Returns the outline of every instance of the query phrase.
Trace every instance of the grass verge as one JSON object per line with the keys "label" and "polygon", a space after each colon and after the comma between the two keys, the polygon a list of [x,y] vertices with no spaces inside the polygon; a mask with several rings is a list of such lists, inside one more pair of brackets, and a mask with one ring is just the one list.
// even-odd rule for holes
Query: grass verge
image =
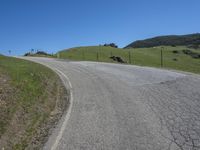
{"label": "grass verge", "polygon": [[66,90],[58,76],[53,71],[48,68],[38,64],[24,60],[2,56],[0,56],[0,117],[0,147],[6,149],[13,149],[17,150],[30,149],[41,149],[43,145],[46,141],[49,133],[52,128],[60,118],[67,107],[69,102],[68,99],[68,95]]}

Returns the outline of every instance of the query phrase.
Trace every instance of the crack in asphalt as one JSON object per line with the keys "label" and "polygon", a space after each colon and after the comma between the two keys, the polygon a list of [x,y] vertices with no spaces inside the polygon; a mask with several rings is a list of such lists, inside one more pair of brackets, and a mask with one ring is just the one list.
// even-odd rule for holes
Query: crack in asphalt
{"label": "crack in asphalt", "polygon": [[[193,89],[193,85],[188,83],[193,83],[189,77],[185,77],[174,81],[167,81],[166,83],[162,83],[163,86],[156,86],[148,87],[148,90],[144,91],[146,101],[151,108],[154,113],[159,117],[161,124],[161,128],[166,127],[172,137],[167,137],[162,133],[162,129],[160,132],[163,136],[169,140],[174,143],[182,150],[192,149],[196,150],[200,149],[200,111],[199,106],[200,88]],[[187,87],[189,91],[180,90],[184,86],[186,81],[188,82]],[[178,90],[179,89],[179,92],[175,94],[171,94]],[[191,98],[195,96],[197,98]],[[186,91],[188,94],[185,95]]]}

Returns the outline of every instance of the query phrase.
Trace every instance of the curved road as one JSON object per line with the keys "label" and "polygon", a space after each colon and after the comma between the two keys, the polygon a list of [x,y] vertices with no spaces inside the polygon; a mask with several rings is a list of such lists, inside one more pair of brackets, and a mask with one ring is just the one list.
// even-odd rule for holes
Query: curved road
{"label": "curved road", "polygon": [[192,75],[157,69],[153,68],[114,64],[89,62],[70,62],[53,59],[43,58],[23,58],[30,60],[46,65],[56,71],[61,77],[66,86],[71,92],[71,104],[66,115],[64,115],[58,126],[50,137],[44,148],[44,149],[59,150],[180,150],[200,150],[200,77],[197,75]]}

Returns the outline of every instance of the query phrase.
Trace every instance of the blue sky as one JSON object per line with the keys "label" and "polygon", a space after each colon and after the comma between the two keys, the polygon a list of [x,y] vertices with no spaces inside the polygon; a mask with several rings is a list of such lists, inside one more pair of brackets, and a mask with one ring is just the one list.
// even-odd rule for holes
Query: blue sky
{"label": "blue sky", "polygon": [[0,53],[8,54],[8,50],[12,50],[12,55],[19,55],[23,54],[32,48],[44,50],[53,53],[63,49],[77,46],[96,45],[112,42],[116,42],[121,48],[133,41],[159,35],[174,34],[184,34],[200,32],[200,0],[0,0]]}

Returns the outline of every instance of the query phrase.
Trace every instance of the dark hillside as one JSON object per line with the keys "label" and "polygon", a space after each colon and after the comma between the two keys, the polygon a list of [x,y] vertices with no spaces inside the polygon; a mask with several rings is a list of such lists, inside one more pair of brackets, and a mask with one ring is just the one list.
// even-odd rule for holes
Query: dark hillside
{"label": "dark hillside", "polygon": [[174,35],[164,36],[160,36],[144,40],[142,40],[136,41],[132,43],[125,47],[126,48],[145,48],[159,46],[163,45],[164,46],[188,46],[199,47],[200,43],[200,33],[196,33],[198,34],[179,35]]}

